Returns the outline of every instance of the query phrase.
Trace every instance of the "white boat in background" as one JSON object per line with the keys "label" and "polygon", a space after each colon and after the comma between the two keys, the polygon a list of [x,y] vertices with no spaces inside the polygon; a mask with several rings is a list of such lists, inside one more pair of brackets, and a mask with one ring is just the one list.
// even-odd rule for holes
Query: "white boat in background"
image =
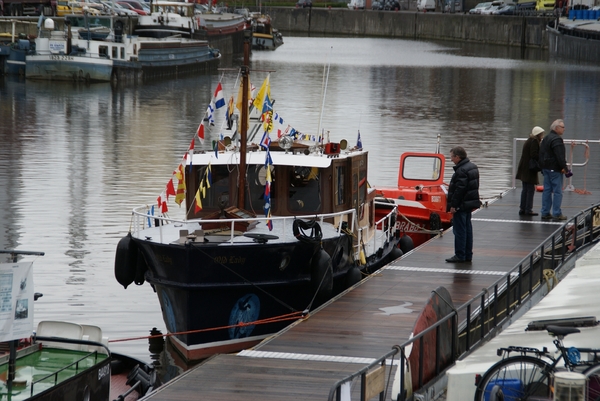
{"label": "white boat in background", "polygon": [[161,38],[173,35],[180,35],[186,38],[208,40],[211,46],[217,49],[223,54],[239,53],[243,51],[244,30],[249,27],[246,19],[243,15],[225,12],[210,11],[206,7],[203,12],[193,3],[161,0],[151,2],[151,14],[146,16],[140,15],[137,24],[134,28],[134,34],[141,36]]}
{"label": "white boat in background", "polygon": [[35,41],[35,50],[26,55],[26,78],[41,80],[58,80],[96,82],[104,82],[146,78],[154,76],[169,76],[198,71],[203,72],[217,67],[220,54],[209,46],[207,41],[172,36],[161,38],[152,38],[124,34],[126,19],[107,16],[66,16],[67,29],[63,31],[54,30],[54,21],[46,18],[39,30],[39,34]]}

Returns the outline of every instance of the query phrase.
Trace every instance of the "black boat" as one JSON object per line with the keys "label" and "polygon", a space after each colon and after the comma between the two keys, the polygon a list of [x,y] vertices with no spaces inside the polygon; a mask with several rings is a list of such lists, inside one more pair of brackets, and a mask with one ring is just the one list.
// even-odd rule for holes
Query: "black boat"
{"label": "black boat", "polygon": [[[115,264],[116,279],[124,286],[149,282],[158,295],[166,325],[175,348],[188,360],[202,359],[216,353],[233,352],[249,347],[301,317],[337,294],[360,281],[364,274],[374,271],[401,254],[395,229],[395,207],[376,221],[375,190],[369,187],[367,180],[368,152],[357,146],[349,148],[345,139],[336,144],[318,136],[281,136],[276,142],[261,140],[262,146],[247,143],[246,135],[248,131],[247,108],[242,108],[240,138],[237,144],[227,138],[219,141],[213,151],[197,151],[178,168],[180,181],[177,187],[181,197],[185,183],[186,219],[171,219],[163,212],[153,213],[146,205],[133,210],[131,232],[118,243]],[[248,94],[248,58],[251,37],[247,34],[243,73],[243,93]],[[249,104],[246,95],[239,104]]]}

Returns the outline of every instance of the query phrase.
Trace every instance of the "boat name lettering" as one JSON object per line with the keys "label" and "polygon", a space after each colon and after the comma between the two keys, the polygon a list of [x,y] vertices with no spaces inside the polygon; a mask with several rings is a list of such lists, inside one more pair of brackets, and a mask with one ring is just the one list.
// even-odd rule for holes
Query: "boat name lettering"
{"label": "boat name lettering", "polygon": [[52,55],[51,58],[51,60],[62,60],[73,61],[75,57],[63,55]]}
{"label": "boat name lettering", "polygon": [[218,256],[214,257],[214,263],[227,264],[244,264],[246,259],[245,257],[235,256]]}
{"label": "boat name lettering", "polygon": [[98,371],[98,380],[102,380],[101,379],[106,376],[110,376],[110,366],[108,365],[104,365],[106,366],[102,366]]}
{"label": "boat name lettering", "polygon": [[431,202],[436,203],[440,203],[441,201],[441,196],[437,195],[438,196],[431,196]]}
{"label": "boat name lettering", "polygon": [[416,230],[418,231],[419,230],[424,228],[424,224],[415,224],[404,221],[400,222],[396,222],[396,230],[408,232],[412,232]]}

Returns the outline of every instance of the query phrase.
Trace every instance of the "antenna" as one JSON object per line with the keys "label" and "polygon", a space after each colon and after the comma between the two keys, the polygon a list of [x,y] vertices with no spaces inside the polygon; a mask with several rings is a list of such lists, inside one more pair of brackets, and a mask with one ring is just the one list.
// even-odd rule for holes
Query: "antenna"
{"label": "antenna", "polygon": [[[329,58],[328,62],[326,66],[324,64],[324,81],[322,93],[323,93],[322,100],[322,104],[320,112],[319,123],[317,133],[321,132],[322,119],[325,102],[326,96],[326,90],[328,83],[328,78],[330,67],[330,57],[327,58]],[[333,48],[332,46],[330,49],[330,55],[331,57],[331,52]]]}

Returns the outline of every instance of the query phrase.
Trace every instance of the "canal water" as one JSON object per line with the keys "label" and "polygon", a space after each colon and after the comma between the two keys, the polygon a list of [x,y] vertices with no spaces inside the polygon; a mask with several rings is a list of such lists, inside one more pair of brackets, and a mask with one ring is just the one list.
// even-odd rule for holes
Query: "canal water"
{"label": "canal water", "polygon": [[[43,252],[47,255],[34,259],[35,290],[44,294],[35,304],[35,320],[63,320],[99,325],[113,341],[112,350],[162,364],[172,376],[184,368],[174,353],[160,352],[145,338],[153,327],[166,332],[157,298],[149,284],[124,288],[114,280],[113,267],[116,244],[129,230],[132,207],[154,203],[182,158],[204,114],[218,81],[222,80],[225,96],[237,95],[236,86],[238,59],[223,59],[221,65],[225,70],[208,75],[112,87],[108,84],[91,84],[32,82],[10,77],[0,79],[0,247]],[[363,147],[369,150],[369,184],[395,186],[400,153],[407,151],[435,151],[438,134],[444,154],[453,146],[462,145],[481,170],[481,196],[490,200],[512,186],[513,137],[526,137],[536,124],[548,130],[553,119],[564,118],[566,125],[565,139],[600,139],[600,68],[550,63],[544,51],[527,51],[524,56],[519,50],[459,43],[378,39],[285,37],[285,44],[274,52],[256,52],[251,56],[252,84],[258,88],[269,71],[275,112],[288,124],[302,133],[328,132],[332,141],[346,139],[351,146],[355,145],[359,130]],[[208,148],[210,141],[224,134],[222,108],[202,147]],[[576,187],[598,177],[586,177],[583,167],[575,177]],[[171,216],[182,212],[172,203]],[[590,163],[600,163],[599,155],[592,155]],[[590,194],[590,204],[598,201],[598,194]],[[576,162],[584,154],[575,148]],[[450,164],[446,172],[448,181],[452,172]]]}

